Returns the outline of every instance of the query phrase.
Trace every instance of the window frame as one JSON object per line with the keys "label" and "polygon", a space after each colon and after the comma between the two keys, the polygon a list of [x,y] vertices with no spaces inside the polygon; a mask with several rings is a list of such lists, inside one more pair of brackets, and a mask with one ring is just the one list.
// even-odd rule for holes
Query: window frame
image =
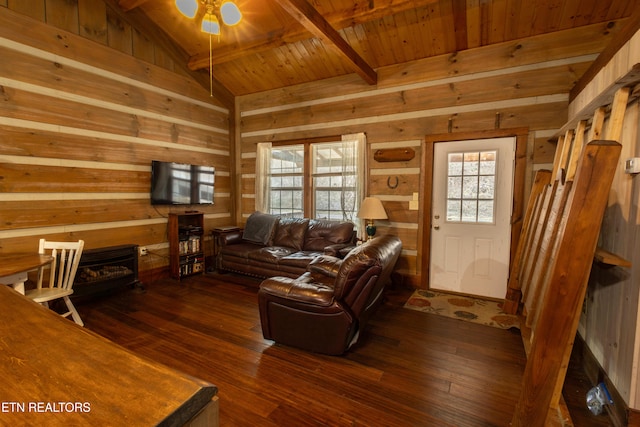
{"label": "window frame", "polygon": [[[303,167],[303,217],[310,218],[314,216],[315,208],[315,200],[313,184],[313,173],[312,144],[335,143],[342,141],[342,135],[329,136],[281,141],[271,143],[272,149],[280,147],[302,145],[304,154]],[[268,207],[271,208],[271,202]]]}

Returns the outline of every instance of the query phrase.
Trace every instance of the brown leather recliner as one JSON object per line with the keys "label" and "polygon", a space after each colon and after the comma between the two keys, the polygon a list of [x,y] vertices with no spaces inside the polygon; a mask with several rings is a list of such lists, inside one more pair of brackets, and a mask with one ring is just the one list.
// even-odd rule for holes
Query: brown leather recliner
{"label": "brown leather recliner", "polygon": [[402,245],[400,239],[394,236],[387,235],[375,238],[355,248],[343,259],[325,255],[317,258],[309,264],[307,272],[295,279],[284,277],[273,277],[262,281],[258,294],[262,329],[264,338],[283,344],[319,353],[334,355],[343,354],[355,343],[373,311],[381,299],[384,288],[390,280],[390,276],[401,251]]}

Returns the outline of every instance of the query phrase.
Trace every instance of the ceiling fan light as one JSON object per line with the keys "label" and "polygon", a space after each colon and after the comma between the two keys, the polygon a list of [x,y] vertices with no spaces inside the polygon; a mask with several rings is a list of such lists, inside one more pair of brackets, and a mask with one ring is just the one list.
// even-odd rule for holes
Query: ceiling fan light
{"label": "ceiling fan light", "polygon": [[242,15],[239,9],[236,4],[230,1],[227,1],[222,4],[220,10],[223,22],[228,26],[232,26],[237,24],[242,20]]}
{"label": "ceiling fan light", "polygon": [[195,17],[198,7],[197,0],[175,0],[175,4],[177,8],[181,13],[187,17],[192,19]]}
{"label": "ceiling fan light", "polygon": [[205,15],[202,21],[201,27],[201,31],[207,33],[215,35],[220,35],[220,25],[218,19],[215,15]]}

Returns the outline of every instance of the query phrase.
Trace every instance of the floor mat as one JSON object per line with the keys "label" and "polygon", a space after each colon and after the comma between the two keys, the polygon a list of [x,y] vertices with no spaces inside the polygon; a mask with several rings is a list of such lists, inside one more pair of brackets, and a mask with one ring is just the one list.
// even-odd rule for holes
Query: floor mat
{"label": "floor mat", "polygon": [[503,312],[502,307],[503,302],[499,302],[426,290],[416,290],[405,304],[405,308],[444,316],[486,325],[503,329],[508,329],[513,327],[520,328],[519,318],[515,315],[507,314]]}

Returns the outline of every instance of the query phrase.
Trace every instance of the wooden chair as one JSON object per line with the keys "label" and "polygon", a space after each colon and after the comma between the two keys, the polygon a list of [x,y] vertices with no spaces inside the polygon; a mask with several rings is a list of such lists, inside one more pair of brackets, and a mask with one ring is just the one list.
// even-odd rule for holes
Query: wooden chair
{"label": "wooden chair", "polygon": [[[65,303],[68,310],[66,313],[60,314],[64,317],[71,315],[74,321],[81,326],[85,326],[69,297],[73,292],[72,288],[84,245],[84,241],[80,240],[76,242],[56,242],[40,239],[39,248],[39,254],[45,254],[50,250],[50,254],[54,259],[51,265],[40,268],[38,275],[37,285],[36,289],[26,291],[26,296],[35,302],[42,304],[48,307],[48,302],[61,298]],[[43,286],[45,271],[48,267],[50,271],[48,282]]]}

